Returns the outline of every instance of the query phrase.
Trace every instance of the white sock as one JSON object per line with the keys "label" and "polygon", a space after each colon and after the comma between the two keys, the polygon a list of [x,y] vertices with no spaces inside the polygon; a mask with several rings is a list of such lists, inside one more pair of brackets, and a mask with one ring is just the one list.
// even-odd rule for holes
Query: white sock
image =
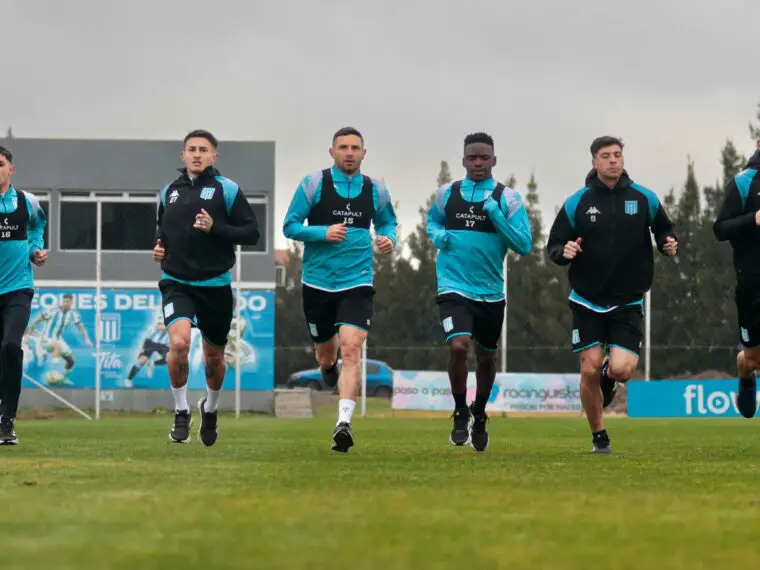
{"label": "white sock", "polygon": [[172,387],[172,392],[174,397],[175,403],[175,411],[189,410],[189,407],[187,399],[187,385],[180,388],[176,388]]}
{"label": "white sock", "polygon": [[214,391],[210,389],[207,389],[207,395],[206,400],[204,406],[204,411],[207,413],[212,413],[217,411],[218,407],[218,401],[220,396],[221,390]]}
{"label": "white sock", "polygon": [[338,423],[345,422],[350,424],[352,416],[356,403],[354,401],[346,399],[339,399],[339,410]]}

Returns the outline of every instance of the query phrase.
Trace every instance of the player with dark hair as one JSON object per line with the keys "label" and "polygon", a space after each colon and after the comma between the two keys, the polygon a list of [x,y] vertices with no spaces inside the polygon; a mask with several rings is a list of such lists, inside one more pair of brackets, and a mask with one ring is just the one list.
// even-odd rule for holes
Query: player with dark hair
{"label": "player with dark hair", "polygon": [[733,250],[733,259],[736,275],[735,301],[737,308],[740,339],[743,349],[737,355],[739,386],[737,396],[737,406],[741,414],[748,419],[754,417],[757,407],[756,371],[760,366],[760,175],[760,140],[757,140],[757,149],[744,168],[728,183],[723,203],[714,224],[714,233],[719,241],[729,241]]}
{"label": "player with dark hair", "polygon": [[[437,277],[437,300],[444,337],[449,346],[448,371],[454,402],[453,427],[449,442],[458,446],[469,444],[477,451],[485,451],[488,445],[486,404],[495,380],[496,368],[495,356],[500,338],[506,303],[503,270],[503,264],[509,248],[523,256],[528,255],[532,248],[531,228],[520,194],[493,179],[492,171],[497,161],[492,137],[484,133],[474,133],[465,137],[462,164],[466,171],[465,179],[445,185],[438,190],[427,218],[427,234],[439,252],[436,261]],[[476,373],[477,385],[475,399],[469,407],[466,400],[468,369],[467,361],[471,338],[475,340],[474,349],[477,360]]]}
{"label": "player with dark hair", "polygon": [[[334,134],[329,152],[334,161],[333,167],[306,176],[300,183],[292,200],[284,222],[284,236],[304,243],[303,268],[303,306],[309,333],[315,345],[316,358],[326,384],[332,387],[338,384],[340,396],[338,420],[333,435],[333,450],[346,453],[355,442],[350,422],[361,386],[360,352],[371,326],[373,311],[373,265],[374,255],[370,227],[374,223],[380,253],[391,254],[396,242],[396,218],[388,189],[385,184],[362,174],[360,170],[366,151],[361,132],[347,126]],[[343,360],[339,371],[338,349]]]}
{"label": "player with dark hair", "polygon": [[586,177],[585,186],[566,200],[553,223],[547,245],[548,256],[558,265],[569,265],[570,296],[569,303],[572,313],[572,351],[579,354],[581,379],[581,400],[591,429],[594,453],[611,453],[610,437],[603,425],[603,410],[612,402],[619,382],[628,382],[637,367],[642,340],[643,296],[651,287],[653,279],[652,232],[658,250],[666,256],[676,256],[678,244],[673,225],[655,193],[632,181],[624,168],[623,143],[618,138],[605,136],[595,139],[590,146],[593,168]]}
{"label": "player with dark hair", "polygon": [[218,402],[226,370],[224,354],[233,313],[233,300],[230,269],[235,265],[235,245],[255,245],[259,238],[258,224],[250,205],[238,184],[223,176],[215,167],[218,140],[209,131],[197,130],[185,136],[182,158],[185,165],[179,177],[160,192],[157,221],[157,243],[153,252],[154,260],[161,263],[163,273],[159,286],[162,296],[163,315],[170,339],[168,365],[175,405],[175,419],[170,435],[170,441],[181,443],[189,441],[192,418],[187,400],[188,356],[192,327],[197,327],[202,334],[208,394],[197,403],[201,419],[199,437],[206,447],[213,445],[218,437],[217,418]]}
{"label": "player with dark hair", "polygon": [[37,198],[32,194],[14,188],[10,182],[15,170],[12,154],[7,148],[0,146],[0,401],[0,445],[15,445],[19,442],[14,426],[21,390],[23,367],[22,339],[29,322],[34,291],[32,264],[42,267],[48,257],[44,249],[44,232],[46,217]]}

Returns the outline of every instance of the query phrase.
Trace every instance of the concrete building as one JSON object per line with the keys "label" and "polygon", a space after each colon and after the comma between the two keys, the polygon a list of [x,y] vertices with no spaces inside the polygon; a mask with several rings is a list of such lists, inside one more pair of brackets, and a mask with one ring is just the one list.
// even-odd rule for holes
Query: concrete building
{"label": "concrete building", "polygon": [[[0,138],[0,144],[13,151],[16,170],[13,180],[14,187],[37,195],[48,218],[45,240],[49,253],[49,263],[35,271],[37,285],[41,291],[56,291],[64,289],[94,289],[96,285],[96,259],[97,219],[101,218],[101,286],[109,288],[155,291],[161,270],[152,260],[150,252],[154,245],[156,204],[160,189],[177,177],[181,162],[182,140],[89,140]],[[259,222],[262,237],[256,246],[242,248],[239,285],[241,290],[271,292],[275,290],[274,205],[274,174],[275,146],[273,142],[221,141],[217,166],[222,173],[237,182],[247,197]],[[163,390],[116,390],[101,399],[103,407],[146,409],[171,406],[168,384]],[[271,410],[272,390],[253,390],[242,393],[242,409]],[[56,392],[81,407],[92,408],[95,396],[90,389],[54,387]],[[21,406],[44,407],[60,405],[41,391],[25,388]],[[223,406],[228,409],[234,402],[230,391],[222,397]],[[266,317],[273,332],[274,309]]]}

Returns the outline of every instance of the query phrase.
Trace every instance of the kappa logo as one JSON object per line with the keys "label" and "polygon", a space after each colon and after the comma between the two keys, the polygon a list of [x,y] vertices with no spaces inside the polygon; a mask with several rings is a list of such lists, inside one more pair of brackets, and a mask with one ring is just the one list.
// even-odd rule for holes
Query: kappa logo
{"label": "kappa logo", "polygon": [[586,215],[598,215],[602,213],[595,207],[595,206],[591,206],[586,212]]}
{"label": "kappa logo", "polygon": [[169,203],[174,203],[178,199],[179,195],[178,191],[174,189],[170,195],[170,198]]}

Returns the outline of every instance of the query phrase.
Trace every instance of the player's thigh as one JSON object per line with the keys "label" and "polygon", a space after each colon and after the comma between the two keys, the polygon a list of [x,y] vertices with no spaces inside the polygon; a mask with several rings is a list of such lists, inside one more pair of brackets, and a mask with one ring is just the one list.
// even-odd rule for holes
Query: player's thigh
{"label": "player's thigh", "polygon": [[643,338],[643,308],[637,304],[620,308],[606,314],[607,345],[610,350],[610,356],[612,360],[612,349],[617,348],[618,360],[624,360],[624,353],[628,353],[628,361],[638,361]]}
{"label": "player's thigh", "polygon": [[603,345],[607,342],[605,331],[605,317],[603,313],[599,313],[575,303],[571,302],[572,322],[571,342],[572,350],[575,354],[580,354],[589,349]]}
{"label": "player's thigh", "polygon": [[227,343],[232,321],[234,300],[231,285],[221,287],[194,287],[193,294],[195,303],[197,322],[197,326],[203,337],[204,354],[206,354],[206,348],[207,344],[214,346],[222,351]]}
{"label": "player's thigh", "polygon": [[374,308],[374,289],[371,287],[360,287],[344,291],[339,293],[339,299],[337,303],[334,326],[339,332],[342,340],[344,328],[358,329],[364,332],[364,337],[370,331]]}
{"label": "player's thigh", "polygon": [[336,330],[335,325],[339,298],[338,293],[326,291],[303,285],[302,290],[302,296],[303,310],[310,337],[315,344],[320,345],[328,342],[336,336]]}
{"label": "player's thigh", "polygon": [[7,298],[2,309],[2,345],[9,344],[20,348],[24,332],[28,325],[31,312],[31,305],[33,294],[33,290],[29,289],[15,292],[7,296]]}
{"label": "player's thigh", "polygon": [[496,352],[501,334],[505,311],[505,301],[500,301],[496,302],[472,302],[474,316],[472,337],[480,348],[487,352]]}
{"label": "player's thigh", "polygon": [[736,301],[739,330],[740,343],[744,348],[746,353],[747,349],[756,349],[760,350],[760,288],[748,285],[739,285],[736,289]]}
{"label": "player's thigh", "polygon": [[474,317],[472,307],[469,300],[459,295],[453,294],[444,294],[437,297],[436,302],[439,308],[440,321],[444,337],[447,343],[453,339],[460,336],[472,336],[474,323]]}
{"label": "player's thigh", "polygon": [[190,292],[190,286],[167,279],[164,279],[159,282],[159,288],[162,298],[162,306],[164,322],[171,335],[170,326],[180,320],[187,320],[191,324],[195,322],[196,316],[196,310],[194,300]]}

